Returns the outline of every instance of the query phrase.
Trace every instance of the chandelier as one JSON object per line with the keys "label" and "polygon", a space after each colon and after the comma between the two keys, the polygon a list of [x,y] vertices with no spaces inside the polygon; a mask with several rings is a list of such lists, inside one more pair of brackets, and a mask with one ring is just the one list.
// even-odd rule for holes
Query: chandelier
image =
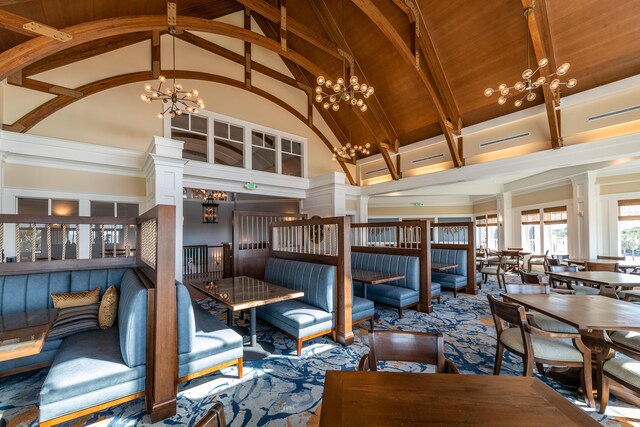
{"label": "chandelier", "polygon": [[[318,86],[315,89],[315,102],[322,103],[324,110],[330,108],[334,111],[338,111],[340,107],[340,102],[343,101],[349,105],[358,107],[363,112],[367,111],[367,106],[364,100],[370,97],[374,92],[374,88],[364,83],[359,83],[357,76],[353,75],[349,79],[348,83],[341,77],[334,83],[323,76],[317,76],[317,82]],[[327,93],[323,88],[327,88]]]}
{"label": "chandelier", "polygon": [[339,147],[334,147],[333,151],[333,160],[337,160],[338,158],[348,160],[353,160],[358,153],[364,155],[370,155],[369,147],[370,149],[370,143],[367,143],[363,146],[357,145],[353,145],[350,143],[348,143],[344,146]]}
{"label": "chandelier", "polygon": [[167,112],[171,118],[187,113],[198,114],[198,108],[205,108],[202,98],[198,98],[198,91],[195,89],[188,91],[183,89],[182,85],[175,80],[175,37],[176,31],[174,27],[170,27],[169,32],[172,37],[173,59],[173,83],[171,87],[162,88],[166,82],[167,78],[161,74],[158,78],[158,85],[155,90],[150,82],[144,85],[145,93],[141,94],[141,99],[145,102],[150,103],[159,99],[162,103],[162,112],[157,115],[161,120]]}
{"label": "chandelier", "polygon": [[[564,76],[568,71],[570,67],[570,63],[564,63],[558,67],[554,73],[549,74],[545,77],[542,73],[541,70],[548,66],[549,62],[547,58],[543,58],[538,61],[536,70],[532,70],[530,64],[527,69],[522,72],[522,77],[523,81],[516,82],[512,87],[504,83],[500,84],[497,89],[490,88],[484,89],[484,96],[489,97],[495,93],[499,93],[498,104],[503,105],[507,102],[508,98],[515,96],[520,97],[514,101],[514,107],[520,107],[525,99],[530,102],[535,100],[538,95],[533,91],[546,84],[552,92],[559,97],[558,91],[561,85],[565,85],[568,88],[576,87],[577,81],[574,77],[563,83],[559,77]],[[532,11],[536,1],[532,1],[532,6],[527,8],[524,12],[526,19]],[[527,57],[529,62],[530,37],[528,35],[527,40]]]}

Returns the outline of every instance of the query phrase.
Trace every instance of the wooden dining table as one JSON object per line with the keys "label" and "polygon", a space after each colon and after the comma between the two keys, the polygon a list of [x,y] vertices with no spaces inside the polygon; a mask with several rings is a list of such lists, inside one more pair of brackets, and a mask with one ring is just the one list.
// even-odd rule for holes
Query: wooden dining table
{"label": "wooden dining table", "polygon": [[367,296],[367,286],[371,284],[375,285],[378,284],[382,284],[397,280],[401,280],[405,278],[405,275],[391,274],[365,270],[352,270],[352,280],[357,281],[363,283],[363,296],[366,300]]}
{"label": "wooden dining table", "polygon": [[225,278],[218,281],[193,282],[189,284],[206,295],[220,302],[227,307],[227,318],[229,327],[233,327],[233,312],[248,309],[250,314],[250,342],[244,347],[244,360],[257,360],[269,356],[274,350],[273,344],[257,340],[256,325],[256,307],[287,300],[300,298],[304,297],[304,292],[288,288],[245,276],[236,276],[238,277]]}
{"label": "wooden dining table", "polygon": [[440,263],[432,262],[431,265],[431,269],[435,271],[444,271],[456,268],[458,267],[458,264],[448,263]]}
{"label": "wooden dining table", "polygon": [[51,309],[33,310],[33,311],[8,314],[0,316],[0,362],[13,359],[34,355],[40,353],[46,339],[47,334],[55,321],[58,313],[58,309],[53,308]]}
{"label": "wooden dining table", "polygon": [[622,273],[618,272],[596,271],[582,271],[578,272],[548,272],[550,279],[558,278],[562,279],[587,283],[599,286],[605,285],[606,286],[628,288],[632,288],[640,286],[640,275]]}
{"label": "wooden dining table", "polygon": [[584,266],[587,262],[591,263],[612,264],[618,264],[619,269],[624,270],[622,271],[627,272],[630,270],[640,269],[640,260],[616,260],[600,259],[578,258],[570,258],[564,261],[569,265],[575,265]]}
{"label": "wooden dining table", "polygon": [[334,371],[327,371],[320,416],[320,426],[353,426],[510,426],[517,425],[556,426],[600,426],[593,418],[535,377],[479,375],[431,374],[394,372]]}

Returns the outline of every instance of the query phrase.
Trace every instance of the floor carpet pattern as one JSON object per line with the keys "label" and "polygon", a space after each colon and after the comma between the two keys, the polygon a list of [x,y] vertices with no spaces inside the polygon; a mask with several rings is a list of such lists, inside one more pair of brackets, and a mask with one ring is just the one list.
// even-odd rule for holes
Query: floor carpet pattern
{"label": "floor carpet pattern", "polygon": [[[216,401],[224,405],[228,424],[232,426],[318,426],[325,370],[355,370],[361,356],[368,352],[366,330],[354,327],[355,343],[346,348],[326,338],[318,338],[304,344],[302,357],[296,357],[295,342],[266,324],[258,322],[258,339],[274,343],[276,352],[267,359],[244,363],[244,378],[239,381],[235,367],[181,384],[179,388],[177,415],[157,425],[193,426]],[[433,314],[426,314],[407,309],[403,318],[398,320],[397,310],[382,306],[376,306],[376,328],[436,332],[444,334],[446,345],[446,356],[454,362],[463,374],[492,374],[495,348],[495,333],[486,294],[498,295],[499,291],[495,282],[489,282],[476,296],[461,294],[455,300],[449,292],[444,292],[442,304],[435,304]],[[0,413],[9,426],[37,426],[39,390],[48,370],[40,370],[0,379]],[[538,377],[605,426],[627,426],[640,425],[640,408],[612,399],[605,415],[600,415],[585,406],[577,389],[546,377]],[[102,426],[138,426],[150,424],[149,417],[145,415],[143,398],[69,422],[65,426],[97,425]],[[520,375],[522,371],[522,360],[506,352],[501,375]],[[222,319],[226,311],[212,300],[200,300],[201,305]],[[384,369],[403,371],[423,371],[424,367],[402,363],[391,363]]]}

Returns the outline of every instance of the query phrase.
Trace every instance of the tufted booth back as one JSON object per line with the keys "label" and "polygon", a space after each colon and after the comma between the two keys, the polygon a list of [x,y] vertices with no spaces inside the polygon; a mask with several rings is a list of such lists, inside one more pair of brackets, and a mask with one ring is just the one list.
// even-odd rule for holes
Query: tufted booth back
{"label": "tufted booth back", "polygon": [[0,276],[0,315],[49,308],[53,307],[50,293],[63,293],[90,290],[100,286],[102,296],[108,286],[115,285],[119,288],[123,277],[127,269],[104,269],[81,271],[72,271],[4,276]]}
{"label": "tufted booth back", "polygon": [[178,354],[190,353],[193,348],[193,342],[195,338],[196,331],[195,316],[190,295],[185,285],[181,283],[177,283],[176,287],[178,319]]}
{"label": "tufted booth back", "polygon": [[334,313],[334,295],[336,283],[336,270],[335,266],[290,260],[273,258],[269,258],[266,265],[264,280],[267,282],[304,292],[305,296],[298,300],[311,305],[312,305],[330,313]]}
{"label": "tufted booth back", "polygon": [[146,341],[147,319],[147,290],[139,279],[136,273],[132,269],[128,269],[125,273],[120,284],[120,290],[118,306],[118,323],[121,355],[127,366],[132,367],[142,365],[146,363]]}
{"label": "tufted booth back", "polygon": [[351,266],[352,270],[365,270],[383,273],[405,275],[404,279],[390,282],[387,284],[408,288],[419,292],[420,281],[419,270],[419,261],[418,257],[395,255],[352,252],[351,261]]}
{"label": "tufted booth back", "polygon": [[466,250],[439,249],[433,248],[431,250],[431,262],[436,263],[456,264],[459,266],[454,269],[446,270],[445,273],[467,276],[467,254]]}

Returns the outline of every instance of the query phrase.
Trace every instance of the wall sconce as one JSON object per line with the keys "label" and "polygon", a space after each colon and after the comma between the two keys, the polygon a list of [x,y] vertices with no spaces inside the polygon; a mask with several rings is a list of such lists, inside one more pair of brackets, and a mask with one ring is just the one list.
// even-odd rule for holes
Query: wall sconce
{"label": "wall sconce", "polygon": [[202,222],[206,224],[218,224],[218,205],[215,200],[211,194],[209,195],[202,204]]}

